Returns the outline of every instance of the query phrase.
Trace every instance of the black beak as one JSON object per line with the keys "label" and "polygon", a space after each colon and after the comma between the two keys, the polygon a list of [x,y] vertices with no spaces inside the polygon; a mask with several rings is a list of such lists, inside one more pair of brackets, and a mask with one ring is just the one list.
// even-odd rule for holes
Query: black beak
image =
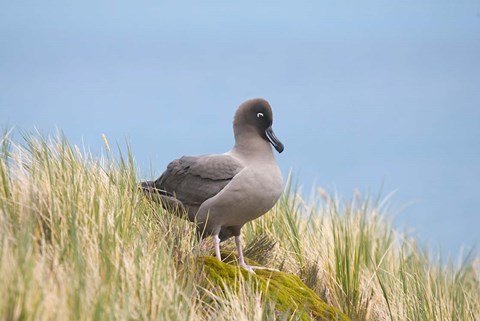
{"label": "black beak", "polygon": [[273,131],[272,127],[270,125],[265,131],[266,136],[268,140],[277,151],[278,153],[282,153],[283,149],[284,151],[284,146],[276,136]]}

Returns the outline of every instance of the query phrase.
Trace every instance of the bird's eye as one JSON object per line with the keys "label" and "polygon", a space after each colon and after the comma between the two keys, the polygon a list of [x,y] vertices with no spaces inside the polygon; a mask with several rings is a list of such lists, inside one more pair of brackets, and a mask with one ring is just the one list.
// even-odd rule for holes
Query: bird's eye
{"label": "bird's eye", "polygon": [[258,114],[257,112],[257,118],[264,117],[264,114],[259,112]]}

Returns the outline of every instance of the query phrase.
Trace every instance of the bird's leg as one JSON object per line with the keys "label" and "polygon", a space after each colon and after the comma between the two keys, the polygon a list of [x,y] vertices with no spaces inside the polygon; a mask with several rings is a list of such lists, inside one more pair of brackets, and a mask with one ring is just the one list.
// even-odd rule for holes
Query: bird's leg
{"label": "bird's leg", "polygon": [[243,254],[242,243],[242,239],[241,235],[237,235],[239,236],[235,236],[235,241],[237,249],[239,262],[239,266],[245,269],[250,272],[254,272],[255,269],[264,269],[269,270],[278,271],[277,269],[265,267],[248,265],[245,262]]}
{"label": "bird's leg", "polygon": [[242,243],[242,239],[240,234],[239,236],[235,236],[235,241],[237,249],[239,262],[239,266],[245,269],[250,272],[254,272],[253,268],[245,263],[243,254]]}
{"label": "bird's leg", "polygon": [[220,251],[220,239],[218,235],[219,234],[217,234],[213,235],[214,244],[215,252],[215,253],[218,260],[222,261]]}

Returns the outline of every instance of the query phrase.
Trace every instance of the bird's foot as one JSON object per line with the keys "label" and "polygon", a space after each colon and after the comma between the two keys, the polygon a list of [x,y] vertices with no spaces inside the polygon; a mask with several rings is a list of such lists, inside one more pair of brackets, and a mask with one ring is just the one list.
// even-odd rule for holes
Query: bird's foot
{"label": "bird's foot", "polygon": [[266,270],[279,272],[279,270],[274,268],[265,267],[259,266],[248,265],[244,263],[240,263],[239,266],[244,269],[248,271],[248,272],[255,273],[255,270]]}

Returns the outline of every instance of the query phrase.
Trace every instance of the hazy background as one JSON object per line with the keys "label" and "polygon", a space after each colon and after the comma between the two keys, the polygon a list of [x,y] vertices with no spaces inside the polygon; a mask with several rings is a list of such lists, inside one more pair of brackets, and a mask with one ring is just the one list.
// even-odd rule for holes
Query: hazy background
{"label": "hazy background", "polygon": [[361,194],[397,191],[393,199],[395,221],[399,227],[413,229],[423,242],[456,255],[463,244],[469,249],[480,241],[480,1],[453,0],[411,1],[254,1],[83,1],[76,3],[64,1],[0,1],[0,125],[30,130],[36,127],[46,134],[62,128],[72,143],[83,144],[99,155],[103,146],[101,134],[105,133],[111,144],[130,142],[139,168],[145,177],[159,175],[169,161],[181,155],[224,152],[233,144],[231,124],[235,108],[248,97],[266,97],[275,111],[274,130],[287,149],[277,157],[285,177],[291,168],[307,196],[314,186],[319,186],[348,199],[357,188]]}

